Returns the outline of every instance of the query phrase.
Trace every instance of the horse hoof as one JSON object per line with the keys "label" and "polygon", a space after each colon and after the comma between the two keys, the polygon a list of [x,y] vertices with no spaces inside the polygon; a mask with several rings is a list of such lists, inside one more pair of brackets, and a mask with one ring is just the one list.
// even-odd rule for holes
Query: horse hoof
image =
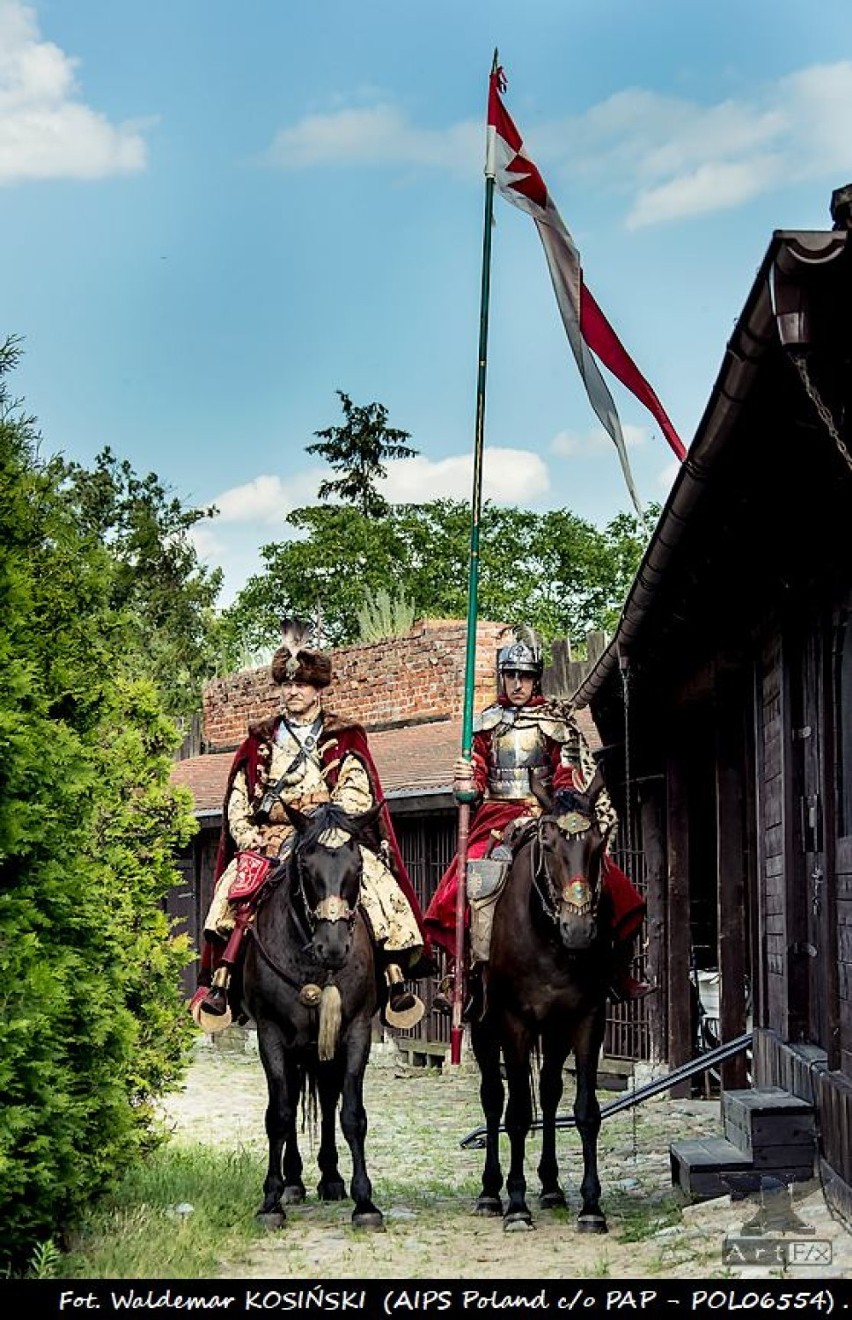
{"label": "horse hoof", "polygon": [[504,1232],[519,1232],[532,1230],[534,1226],[532,1220],[530,1213],[521,1211],[508,1214],[504,1217]]}
{"label": "horse hoof", "polygon": [[474,1213],[479,1216],[486,1217],[497,1217],[502,1215],[503,1211],[502,1203],[499,1197],[493,1197],[482,1195],[476,1201]]}
{"label": "horse hoof", "polygon": [[302,1183],[286,1185],[281,1198],[282,1205],[295,1205],[304,1202],[306,1194],[306,1189]]}
{"label": "horse hoof", "polygon": [[539,1205],[541,1209],[546,1210],[564,1209],[568,1207],[564,1193],[560,1190],[556,1191],[542,1192],[539,1197]]}
{"label": "horse hoof", "polygon": [[282,1211],[259,1211],[255,1217],[258,1224],[269,1232],[281,1230],[286,1222],[286,1214]]}
{"label": "horse hoof", "polygon": [[347,1196],[345,1184],[342,1180],[331,1180],[327,1182],[320,1182],[317,1188],[318,1194],[321,1200],[325,1202],[331,1202],[345,1200]]}
{"label": "horse hoof", "polygon": [[579,1232],[595,1234],[604,1234],[608,1232],[606,1220],[602,1214],[580,1214],[577,1220],[577,1228]]}
{"label": "horse hoof", "polygon": [[353,1212],[352,1219],[353,1227],[374,1232],[385,1231],[383,1212],[377,1210],[360,1212]]}

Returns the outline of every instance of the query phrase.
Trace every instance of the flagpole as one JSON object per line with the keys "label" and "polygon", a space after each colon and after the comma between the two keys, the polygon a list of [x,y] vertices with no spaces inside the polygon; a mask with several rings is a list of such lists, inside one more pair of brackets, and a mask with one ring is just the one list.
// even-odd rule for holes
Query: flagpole
{"label": "flagpole", "polygon": [[[494,156],[489,132],[489,144],[486,156],[486,175],[482,261],[477,386],[469,558],[464,699],[462,729],[462,755],[470,761],[472,754],[477,620],[480,555],[480,536],[488,326],[490,287],[491,239],[495,177]],[[450,1063],[457,1066],[461,1061],[462,1017],[465,989],[465,927],[467,855],[471,804],[476,798],[475,788],[455,792],[458,803],[457,887],[455,921],[455,971],[452,1002]],[[495,48],[491,75],[498,69],[498,52]]]}

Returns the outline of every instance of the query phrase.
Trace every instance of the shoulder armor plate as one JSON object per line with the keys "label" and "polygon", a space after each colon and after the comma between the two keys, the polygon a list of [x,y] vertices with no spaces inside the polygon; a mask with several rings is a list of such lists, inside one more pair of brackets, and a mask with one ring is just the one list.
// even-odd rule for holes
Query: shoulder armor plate
{"label": "shoulder armor plate", "polygon": [[500,705],[496,704],[487,708],[482,712],[474,716],[472,727],[474,734],[481,732],[486,732],[492,730],[502,722],[504,711]]}

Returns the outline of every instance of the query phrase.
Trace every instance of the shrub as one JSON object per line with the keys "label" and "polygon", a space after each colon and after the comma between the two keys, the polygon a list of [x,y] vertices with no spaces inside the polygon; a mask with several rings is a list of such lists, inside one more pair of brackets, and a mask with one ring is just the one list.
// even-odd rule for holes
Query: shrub
{"label": "shrub", "polygon": [[160,904],[174,877],[169,859],[172,848],[194,829],[187,802],[168,788],[168,752],[174,735],[147,683],[126,679],[122,666],[124,621],[111,605],[109,551],[79,527],[59,489],[59,467],[39,460],[33,423],[11,405],[2,378],[16,360],[14,344],[0,346],[0,738],[0,1089],[0,1219],[5,1231],[1,1250],[11,1265],[29,1258],[39,1242],[65,1231],[135,1158],[150,1136],[150,1101],[180,1073],[186,1047],[178,970],[187,959],[185,942],[173,939]]}

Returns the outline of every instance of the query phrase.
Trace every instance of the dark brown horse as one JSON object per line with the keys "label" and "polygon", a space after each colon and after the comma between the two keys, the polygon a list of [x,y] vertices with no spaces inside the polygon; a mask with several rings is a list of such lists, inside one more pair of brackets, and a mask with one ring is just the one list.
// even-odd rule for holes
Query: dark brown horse
{"label": "dark brown horse", "polygon": [[601,1114],[596,1095],[598,1057],[604,1030],[604,1009],[611,964],[608,915],[602,911],[601,869],[606,840],[597,827],[575,813],[558,817],[546,814],[524,831],[515,847],[510,874],[494,913],[489,961],[483,971],[484,1014],[471,1025],[472,1046],[481,1070],[480,1096],[486,1125],[486,1156],[477,1213],[495,1215],[503,1214],[499,1135],[505,1095],[500,1065],[502,1053],[508,1090],[505,1124],[511,1150],[505,1229],[531,1227],[532,1217],[526,1201],[525,1145],[532,1121],[531,1058],[540,1054],[539,1100],[542,1126],[542,1146],[538,1172],[541,1184],[540,1207],[559,1208],[567,1205],[558,1174],[554,1120],[563,1089],[563,1066],[573,1050],[576,1068],[575,1116],[583,1150],[582,1204],[577,1223],[581,1231],[603,1233],[607,1226],[601,1207],[596,1153]]}
{"label": "dark brown horse", "polygon": [[377,1005],[377,986],[372,944],[359,903],[362,863],[360,845],[379,808],[353,819],[332,804],[321,805],[309,816],[286,808],[297,832],[289,861],[282,868],[279,881],[259,907],[244,963],[244,1003],[257,1025],[259,1048],[270,1097],[266,1114],[269,1160],[259,1218],[270,1229],[284,1225],[285,1205],[304,1201],[303,1165],[297,1142],[297,1113],[306,1081],[310,1096],[318,1096],[321,1115],[318,1194],[324,1202],[345,1199],[346,1189],[338,1167],[335,1112],[342,1095],[341,1127],[352,1156],[351,1196],[355,1203],[351,1221],[358,1227],[380,1229],[384,1218],[373,1202],[364,1151],[367,1121],[363,1098],[363,1079],[370,1051],[371,1021]]}

